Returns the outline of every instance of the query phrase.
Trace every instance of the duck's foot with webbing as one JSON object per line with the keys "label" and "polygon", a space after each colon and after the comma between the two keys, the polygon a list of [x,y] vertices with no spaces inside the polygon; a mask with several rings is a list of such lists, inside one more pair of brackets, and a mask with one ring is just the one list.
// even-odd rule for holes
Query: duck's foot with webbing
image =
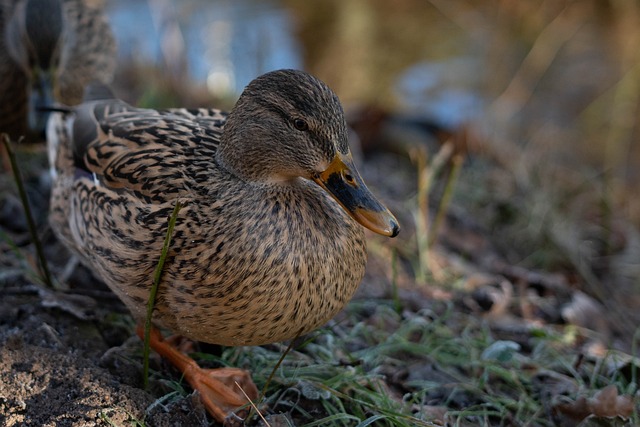
{"label": "duck's foot with webbing", "polygon": [[[236,368],[202,369],[194,360],[171,345],[168,340],[164,340],[160,332],[157,328],[152,327],[150,334],[150,347],[176,367],[184,376],[189,385],[200,394],[203,404],[210,415],[220,422],[224,422],[225,418],[239,408],[247,405],[258,398],[258,391],[248,371]],[[137,326],[137,334],[144,340],[144,328],[141,324]]]}

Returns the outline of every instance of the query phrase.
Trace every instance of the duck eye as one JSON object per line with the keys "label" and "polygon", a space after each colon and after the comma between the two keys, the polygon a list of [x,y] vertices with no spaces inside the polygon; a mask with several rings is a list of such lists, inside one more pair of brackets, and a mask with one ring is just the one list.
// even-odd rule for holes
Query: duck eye
{"label": "duck eye", "polygon": [[343,177],[348,184],[354,186],[355,186],[355,180],[353,176],[348,172],[343,172]]}
{"label": "duck eye", "polygon": [[293,124],[296,129],[301,131],[305,131],[309,129],[309,127],[306,121],[302,119],[294,119]]}

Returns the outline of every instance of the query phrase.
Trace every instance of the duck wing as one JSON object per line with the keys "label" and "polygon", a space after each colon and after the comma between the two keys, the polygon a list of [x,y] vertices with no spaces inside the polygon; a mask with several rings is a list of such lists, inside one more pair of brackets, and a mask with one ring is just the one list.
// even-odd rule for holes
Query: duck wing
{"label": "duck wing", "polygon": [[215,109],[184,109],[158,110],[135,108],[120,100],[110,99],[85,103],[78,107],[72,120],[71,145],[76,173],[93,175],[95,183],[113,190],[129,192],[149,203],[162,203],[183,194],[186,189],[206,182],[215,167],[215,155],[227,115]]}

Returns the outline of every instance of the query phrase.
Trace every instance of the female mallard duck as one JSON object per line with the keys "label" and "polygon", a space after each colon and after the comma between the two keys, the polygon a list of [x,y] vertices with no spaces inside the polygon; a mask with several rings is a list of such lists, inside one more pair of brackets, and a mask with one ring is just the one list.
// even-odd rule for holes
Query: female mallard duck
{"label": "female mallard duck", "polygon": [[16,138],[30,133],[37,137],[43,137],[47,113],[38,111],[38,107],[51,107],[54,100],[67,105],[75,105],[82,101],[84,87],[91,81],[110,82],[115,68],[115,42],[109,26],[101,9],[85,0],[0,0],[0,132],[5,132]]}
{"label": "female mallard duck", "polygon": [[[119,100],[99,100],[80,105],[72,115],[53,117],[49,129],[50,149],[55,150],[55,179],[52,198],[51,222],[59,237],[97,273],[139,319],[143,319],[153,275],[167,228],[168,219],[177,201],[182,203],[155,304],[154,323],[195,340],[224,345],[257,345],[290,339],[322,326],[347,304],[364,275],[366,256],[363,226],[392,238],[400,231],[395,217],[368,191],[351,158],[343,109],[336,95],[321,81],[301,71],[281,70],[262,75],[248,85],[229,116],[217,110],[154,110],[134,108]],[[151,345],[163,355],[177,361],[194,388],[200,391],[211,414],[221,420],[228,410],[247,402],[243,396],[222,385],[156,336]]]}

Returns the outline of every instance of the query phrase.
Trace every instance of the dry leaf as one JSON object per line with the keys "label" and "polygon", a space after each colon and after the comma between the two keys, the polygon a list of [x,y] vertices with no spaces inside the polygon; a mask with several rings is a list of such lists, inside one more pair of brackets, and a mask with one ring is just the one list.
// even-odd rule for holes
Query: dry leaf
{"label": "dry leaf", "polygon": [[625,395],[619,395],[616,385],[609,385],[596,393],[593,397],[589,398],[582,396],[578,397],[574,402],[566,402],[555,405],[554,409],[576,421],[582,420],[590,416],[613,418],[614,417],[620,417],[626,419],[632,415],[634,408],[633,400],[631,396]]}
{"label": "dry leaf", "polygon": [[619,416],[625,418],[629,418],[633,412],[633,399],[627,395],[618,395],[618,391],[616,385],[609,385],[595,394],[592,398],[588,399],[589,408],[594,415],[602,417],[614,417]]}

